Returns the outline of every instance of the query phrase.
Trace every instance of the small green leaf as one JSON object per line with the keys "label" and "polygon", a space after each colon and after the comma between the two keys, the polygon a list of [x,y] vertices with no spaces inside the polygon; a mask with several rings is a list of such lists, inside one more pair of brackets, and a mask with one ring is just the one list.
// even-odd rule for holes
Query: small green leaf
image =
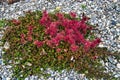
{"label": "small green leaf", "polygon": [[5,20],[0,20],[0,28],[5,26]]}
{"label": "small green leaf", "polygon": [[86,5],[83,4],[81,5],[82,9],[86,9]]}

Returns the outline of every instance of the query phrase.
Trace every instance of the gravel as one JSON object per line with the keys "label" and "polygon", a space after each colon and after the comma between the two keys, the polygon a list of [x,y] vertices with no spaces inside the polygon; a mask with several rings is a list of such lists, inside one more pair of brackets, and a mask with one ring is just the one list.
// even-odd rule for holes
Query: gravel
{"label": "gravel", "polygon": [[[108,49],[109,50],[114,52],[115,51],[119,51],[120,53],[120,0],[52,0],[46,1],[48,0],[24,0],[26,1],[22,1],[9,5],[6,3],[0,4],[0,19],[9,19],[16,18],[16,19],[20,16],[24,16],[24,11],[28,11],[29,10],[33,11],[37,10],[41,10],[45,9],[50,12],[57,7],[61,7],[61,11],[67,13],[71,11],[75,11],[79,16],[83,13],[81,12],[85,12],[85,14],[91,18],[89,22],[90,22],[95,25],[99,24],[98,25],[96,33],[97,36],[100,37],[103,42],[98,46],[101,47],[107,47]],[[71,71],[69,74],[65,71],[63,69],[63,72],[61,76],[57,72],[53,73],[52,71],[47,71],[50,72],[53,76],[49,78],[47,79],[49,80],[82,80],[87,80],[84,75],[75,73]],[[2,60],[2,48],[0,48],[0,75],[3,79],[4,80],[10,80],[11,75],[9,74],[8,73],[9,67],[7,70],[6,66],[3,65]],[[32,76],[28,79],[27,77],[25,80],[38,80],[35,76]],[[117,63],[118,68],[116,68],[116,70],[120,71],[120,63]],[[81,5],[86,5],[86,8],[84,9],[82,9]],[[120,75],[115,75],[118,77],[120,77]],[[44,79],[38,79],[41,80],[43,80]],[[1,35],[0,37],[1,39]],[[112,60],[111,58],[110,60]],[[118,73],[120,74],[119,72]]]}

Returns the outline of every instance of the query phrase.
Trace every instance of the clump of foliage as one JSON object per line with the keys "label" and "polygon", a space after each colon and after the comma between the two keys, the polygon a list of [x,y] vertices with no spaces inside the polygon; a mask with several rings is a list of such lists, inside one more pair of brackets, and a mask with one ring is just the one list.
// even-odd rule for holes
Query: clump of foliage
{"label": "clump of foliage", "polygon": [[[102,79],[100,78],[110,79],[115,78],[113,77],[111,72],[106,72],[105,73],[106,69],[103,64],[99,62],[102,60],[104,60],[109,56],[115,56],[115,54],[111,53],[112,52],[106,50],[106,48],[98,48],[97,46],[101,41],[100,39],[95,37],[93,33],[91,31],[94,27],[90,25],[87,21],[90,19],[84,15],[83,14],[82,19],[76,17],[76,15],[74,12],[70,12],[70,14],[67,14],[58,12],[48,13],[45,11],[41,12],[41,11],[32,12],[28,11],[25,17],[19,17],[17,21],[16,19],[11,20],[7,20],[7,24],[8,26],[5,31],[2,41],[5,43],[9,43],[9,48],[5,49],[4,50],[5,53],[3,55],[4,63],[7,65],[12,65],[13,72],[13,76],[19,79],[23,79],[30,75],[35,75],[40,76],[42,75],[46,77],[48,74],[44,72],[48,68],[49,68],[55,71],[61,71],[65,69],[69,71],[70,70],[72,69],[78,72],[78,73],[82,73],[86,75],[86,77],[91,78]],[[40,69],[42,68],[43,70]]]}
{"label": "clump of foliage", "polygon": [[5,25],[5,20],[0,20],[0,28],[4,27]]}

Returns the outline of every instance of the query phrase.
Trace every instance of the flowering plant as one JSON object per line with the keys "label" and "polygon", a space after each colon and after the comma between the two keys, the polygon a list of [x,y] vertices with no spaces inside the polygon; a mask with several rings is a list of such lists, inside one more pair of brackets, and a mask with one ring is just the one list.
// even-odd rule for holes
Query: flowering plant
{"label": "flowering plant", "polygon": [[[14,20],[9,20],[7,21],[8,25],[7,29],[5,31],[2,41],[4,42],[8,42],[10,46],[9,48],[3,50],[5,52],[3,56],[4,62],[7,65],[12,65],[13,73],[13,77],[17,77],[19,79],[23,79],[30,75],[35,75],[39,76],[43,75],[46,76],[45,69],[49,68],[56,71],[56,70],[60,71],[64,69],[68,70],[68,71],[72,69],[78,72],[78,73],[82,73],[86,75],[89,78],[95,78],[99,79],[104,77],[105,78],[114,78],[114,76],[112,76],[110,72],[105,72],[106,68],[104,67],[100,61],[105,59],[110,55],[116,56],[109,51],[108,51],[104,48],[98,48],[97,46],[101,41],[100,39],[95,37],[93,32],[90,31],[94,28],[94,27],[87,22],[90,19],[86,16],[84,15],[83,14],[82,19],[78,18],[75,12],[71,12],[68,14],[57,12],[55,14],[51,13],[47,13],[47,11],[38,11],[34,12],[27,12],[25,17],[21,17],[20,16],[18,20],[12,19]],[[40,69],[43,68],[43,70]]]}

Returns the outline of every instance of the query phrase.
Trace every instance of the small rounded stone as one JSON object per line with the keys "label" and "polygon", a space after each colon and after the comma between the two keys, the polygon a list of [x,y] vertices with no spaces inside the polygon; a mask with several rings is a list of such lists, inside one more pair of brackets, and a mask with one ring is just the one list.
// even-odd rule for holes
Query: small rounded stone
{"label": "small rounded stone", "polygon": [[118,62],[117,67],[120,68],[120,63],[119,64]]}

